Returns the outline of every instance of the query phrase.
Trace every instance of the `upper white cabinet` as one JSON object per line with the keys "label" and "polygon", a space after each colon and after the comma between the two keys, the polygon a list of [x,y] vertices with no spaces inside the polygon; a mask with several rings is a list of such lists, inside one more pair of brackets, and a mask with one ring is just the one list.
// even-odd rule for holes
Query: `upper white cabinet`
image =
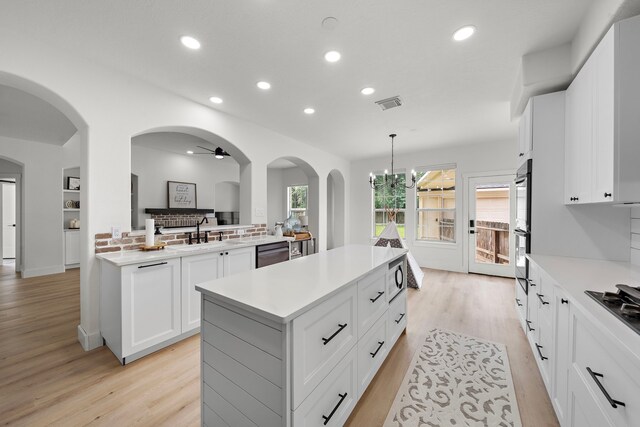
{"label": "upper white cabinet", "polygon": [[640,73],[640,52],[637,48],[637,41],[640,37],[640,17],[635,17],[615,24],[608,32],[589,58],[566,92],[565,163],[565,204],[612,202],[620,203],[640,201],[640,169],[637,165],[640,154],[640,145],[637,139],[640,134],[640,121],[636,117],[640,107],[640,82],[637,77]]}
{"label": "upper white cabinet", "polygon": [[531,100],[529,100],[521,118],[519,124],[519,157],[522,161],[527,158],[533,149],[533,128],[532,124],[533,120],[533,104]]}

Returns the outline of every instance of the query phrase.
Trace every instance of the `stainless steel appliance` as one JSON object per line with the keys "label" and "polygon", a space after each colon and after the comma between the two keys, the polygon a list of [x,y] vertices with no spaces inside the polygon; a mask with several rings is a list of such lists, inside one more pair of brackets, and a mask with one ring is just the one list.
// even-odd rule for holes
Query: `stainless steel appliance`
{"label": "stainless steel appliance", "polygon": [[516,187],[516,226],[514,230],[515,238],[515,253],[516,275],[518,282],[523,288],[526,294],[528,291],[528,261],[524,255],[530,253],[531,243],[531,184],[532,159],[529,159],[518,169],[515,181]]}
{"label": "stainless steel appliance", "polygon": [[289,242],[287,241],[273,243],[256,246],[256,268],[259,268],[289,260]]}
{"label": "stainless steel appliance", "polygon": [[404,259],[402,258],[389,264],[387,276],[387,291],[389,302],[399,293],[406,287],[406,283],[404,271],[405,267]]}
{"label": "stainless steel appliance", "polygon": [[621,284],[617,284],[618,292],[606,292],[584,291],[588,295],[637,333],[640,334],[640,287],[633,287]]}

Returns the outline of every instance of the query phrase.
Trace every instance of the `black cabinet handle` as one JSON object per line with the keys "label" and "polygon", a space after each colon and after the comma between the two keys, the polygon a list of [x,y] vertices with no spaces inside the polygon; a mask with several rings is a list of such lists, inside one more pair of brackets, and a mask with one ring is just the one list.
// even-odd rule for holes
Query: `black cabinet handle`
{"label": "black cabinet handle", "polygon": [[529,284],[529,286],[534,287],[536,287],[536,285],[534,281],[529,279],[527,279]]}
{"label": "black cabinet handle", "polygon": [[536,330],[529,325],[532,323],[532,322],[528,320],[526,320],[527,327],[529,331],[534,331]]}
{"label": "black cabinet handle", "polygon": [[148,265],[138,266],[139,269],[152,267],[157,266],[164,265],[168,263],[166,262],[159,262],[161,263],[157,263]]}
{"label": "black cabinet handle", "polygon": [[568,300],[563,298],[561,298],[561,304],[568,304]]}
{"label": "black cabinet handle", "polygon": [[225,255],[228,255],[230,253],[226,252],[225,251]]}
{"label": "black cabinet handle", "polygon": [[536,348],[539,354],[541,360],[543,361],[548,359],[548,358],[542,355],[541,349],[544,348],[544,347],[536,343]]}
{"label": "black cabinet handle", "polygon": [[346,392],[342,394],[337,394],[340,398],[340,400],[337,405],[336,405],[328,416],[323,415],[322,417],[324,420],[323,425],[326,425],[330,420],[342,403],[347,396]]}
{"label": "black cabinet handle", "polygon": [[371,303],[375,303],[383,294],[384,296],[384,292],[379,291],[376,297],[374,298],[370,298]]}
{"label": "black cabinet handle", "polygon": [[548,301],[544,301],[543,297],[544,296],[538,293],[536,293],[536,294],[540,301],[543,305],[548,305],[549,303]]}
{"label": "black cabinet handle", "polygon": [[612,399],[611,397],[597,377],[603,378],[603,374],[597,373],[591,370],[589,366],[586,369],[594,381],[595,381],[599,388],[613,408],[617,408],[618,405],[623,406],[627,406],[623,402],[616,400]]}
{"label": "black cabinet handle", "polygon": [[225,254],[221,252],[219,255],[222,256]]}
{"label": "black cabinet handle", "polygon": [[395,323],[399,324],[401,320],[402,320],[405,315],[405,313],[402,313],[398,319],[394,321]]}
{"label": "black cabinet handle", "polygon": [[515,298],[515,299],[517,306],[523,306],[518,298]]}
{"label": "black cabinet handle", "polygon": [[373,359],[380,350],[384,344],[384,341],[379,341],[378,344],[379,345],[375,352],[371,353],[370,354]]}
{"label": "black cabinet handle", "polygon": [[519,153],[519,157],[523,157],[524,155],[524,153]]}
{"label": "black cabinet handle", "polygon": [[605,192],[604,195],[605,198],[610,197],[612,197],[612,193],[609,193]]}
{"label": "black cabinet handle", "polygon": [[338,324],[339,328],[339,329],[335,332],[328,338],[327,338],[322,337],[323,345],[326,345],[328,343],[337,335],[347,326],[347,323],[343,324]]}

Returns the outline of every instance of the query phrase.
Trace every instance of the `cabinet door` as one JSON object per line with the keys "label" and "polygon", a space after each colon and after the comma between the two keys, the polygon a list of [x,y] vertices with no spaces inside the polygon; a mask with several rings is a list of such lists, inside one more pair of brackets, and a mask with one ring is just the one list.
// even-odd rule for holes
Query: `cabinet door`
{"label": "cabinet door", "polygon": [[554,310],[554,363],[552,398],[552,402],[554,406],[561,425],[564,425],[567,412],[568,392],[568,377],[570,365],[569,358],[570,337],[569,332],[570,319],[569,300],[563,290],[559,286],[554,286],[554,302],[553,306]]}
{"label": "cabinet door", "polygon": [[181,329],[183,333],[200,326],[201,312],[201,294],[195,289],[195,285],[222,277],[223,265],[222,257],[217,253],[182,257],[182,283],[181,287],[182,301],[181,303],[182,311]]}
{"label": "cabinet door", "polygon": [[65,237],[65,265],[80,264],[80,231],[68,231],[64,233]]}
{"label": "cabinet door", "polygon": [[181,334],[180,303],[180,259],[171,259],[164,261],[160,261],[122,267],[122,327],[123,347],[122,356],[126,357]]}
{"label": "cabinet door", "polygon": [[593,86],[593,157],[592,202],[605,202],[614,200],[614,131],[615,127],[614,112],[615,107],[614,62],[614,30],[608,32],[604,39],[597,47],[592,56],[594,77],[592,82]]}
{"label": "cabinet door", "polygon": [[224,276],[227,277],[234,274],[252,270],[255,268],[255,247],[250,247],[231,250],[224,252]]}
{"label": "cabinet door", "polygon": [[532,100],[529,100],[526,107],[520,120],[519,127],[519,157],[521,158],[526,157],[529,152],[533,149],[532,121]]}

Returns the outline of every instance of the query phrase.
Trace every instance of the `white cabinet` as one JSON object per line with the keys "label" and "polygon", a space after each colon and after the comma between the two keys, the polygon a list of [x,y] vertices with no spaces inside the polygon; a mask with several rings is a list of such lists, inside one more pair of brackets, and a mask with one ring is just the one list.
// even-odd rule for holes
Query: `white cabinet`
{"label": "white cabinet", "polygon": [[640,122],[636,117],[640,104],[640,83],[637,78],[640,73],[640,52],[637,48],[637,41],[640,36],[640,18],[636,17],[615,24],[607,33],[586,62],[566,92],[565,165],[565,204],[574,204],[610,202],[631,202],[640,201],[640,170],[637,166],[637,160],[640,156],[640,146],[637,142],[637,136],[640,132]]}
{"label": "white cabinet", "polygon": [[80,263],[80,234],[79,230],[64,230],[64,242],[65,266],[71,266],[76,265]]}
{"label": "white cabinet", "polygon": [[243,272],[255,269],[255,263],[256,259],[255,250],[255,246],[225,251],[223,256],[224,262],[224,277],[234,274]]}
{"label": "white cabinet", "polygon": [[387,265],[383,267],[367,276],[366,278],[358,282],[358,332],[360,338],[365,334],[387,309],[388,305],[386,287],[387,289]]}
{"label": "white cabinet", "polygon": [[552,402],[561,425],[564,425],[566,418],[567,410],[569,362],[569,348],[568,344],[570,337],[569,333],[570,319],[569,298],[562,289],[557,284],[554,288],[553,310],[554,322],[553,358],[554,362],[552,377],[554,379],[551,394]]}
{"label": "white cabinet", "polygon": [[[104,314],[108,316],[113,315],[113,311],[122,313],[119,328],[121,332],[121,354],[117,356],[123,361],[127,357],[177,336],[181,333],[180,302],[180,262],[178,258],[162,261],[122,267],[120,272],[121,292],[120,301],[116,301],[120,307],[102,307],[101,314],[103,310],[114,310]],[[103,335],[108,344],[119,337],[116,331],[115,336]]]}
{"label": "white cabinet", "polygon": [[213,253],[191,256],[182,258],[182,283],[181,287],[182,301],[182,330],[183,332],[200,327],[201,311],[201,294],[194,287],[200,283],[222,277],[223,271],[223,257],[217,252]]}
{"label": "white cabinet", "polygon": [[519,136],[518,141],[519,156],[522,160],[527,159],[530,153],[533,149],[533,102],[529,100],[521,118],[519,124]]}

